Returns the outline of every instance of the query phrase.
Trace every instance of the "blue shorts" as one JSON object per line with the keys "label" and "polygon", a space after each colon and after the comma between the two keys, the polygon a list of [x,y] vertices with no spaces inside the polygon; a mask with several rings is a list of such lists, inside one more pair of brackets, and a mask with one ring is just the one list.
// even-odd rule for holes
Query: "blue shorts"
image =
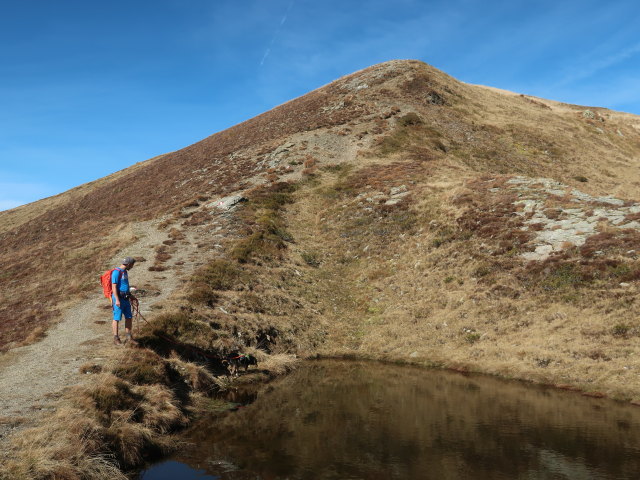
{"label": "blue shorts", "polygon": [[120,301],[120,308],[115,303],[115,299],[112,295],[112,298],[113,320],[120,321],[123,314],[126,319],[132,319],[132,314],[131,305],[129,301],[121,298]]}

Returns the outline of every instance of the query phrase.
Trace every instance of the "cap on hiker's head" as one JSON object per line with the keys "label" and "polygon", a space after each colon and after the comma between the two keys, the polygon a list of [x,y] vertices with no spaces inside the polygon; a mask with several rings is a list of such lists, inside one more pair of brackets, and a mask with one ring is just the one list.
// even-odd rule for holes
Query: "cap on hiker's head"
{"label": "cap on hiker's head", "polygon": [[135,263],[135,259],[132,257],[125,257],[123,261],[122,262],[123,265],[132,265]]}

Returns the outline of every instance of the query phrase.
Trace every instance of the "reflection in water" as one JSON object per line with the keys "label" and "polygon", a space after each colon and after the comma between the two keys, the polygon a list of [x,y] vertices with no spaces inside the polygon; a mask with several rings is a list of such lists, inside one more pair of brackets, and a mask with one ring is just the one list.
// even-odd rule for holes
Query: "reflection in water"
{"label": "reflection in water", "polygon": [[208,475],[201,471],[192,468],[182,463],[174,461],[167,461],[154,466],[141,476],[139,480],[175,480],[179,479],[200,480],[211,480],[218,479],[221,477]]}
{"label": "reflection in water", "polygon": [[269,385],[253,403],[223,417],[203,421],[191,430],[188,440],[194,445],[175,458],[225,480],[254,479],[454,479],[637,479],[640,468],[640,409],[605,400],[589,399],[573,393],[541,388],[484,377],[468,377],[452,373],[374,363],[324,361],[312,363],[289,376]]}

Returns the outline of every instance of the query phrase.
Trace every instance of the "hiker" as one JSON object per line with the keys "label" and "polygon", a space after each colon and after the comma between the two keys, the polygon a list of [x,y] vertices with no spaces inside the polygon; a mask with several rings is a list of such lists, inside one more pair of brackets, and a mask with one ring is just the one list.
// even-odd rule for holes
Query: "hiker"
{"label": "hiker", "polygon": [[137,345],[137,343],[132,337],[132,310],[130,300],[130,287],[128,277],[128,271],[135,265],[135,259],[131,257],[125,257],[121,265],[113,270],[111,275],[112,291],[111,304],[112,302],[113,317],[112,328],[115,345],[122,345],[119,335],[119,322],[124,314],[125,319],[125,327],[126,341],[132,345]]}

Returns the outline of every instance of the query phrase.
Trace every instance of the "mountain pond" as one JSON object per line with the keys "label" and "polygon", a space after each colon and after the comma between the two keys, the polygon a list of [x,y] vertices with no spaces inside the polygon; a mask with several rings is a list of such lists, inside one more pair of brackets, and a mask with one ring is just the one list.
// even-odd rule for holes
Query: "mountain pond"
{"label": "mountain pond", "polygon": [[183,446],[172,457],[141,472],[139,480],[194,479],[248,480],[303,479],[572,479],[640,479],[640,408],[606,399],[588,398],[577,393],[489,377],[373,362],[323,360],[307,362],[293,373],[262,386],[257,392],[243,392],[233,410],[202,419],[185,433]]}

